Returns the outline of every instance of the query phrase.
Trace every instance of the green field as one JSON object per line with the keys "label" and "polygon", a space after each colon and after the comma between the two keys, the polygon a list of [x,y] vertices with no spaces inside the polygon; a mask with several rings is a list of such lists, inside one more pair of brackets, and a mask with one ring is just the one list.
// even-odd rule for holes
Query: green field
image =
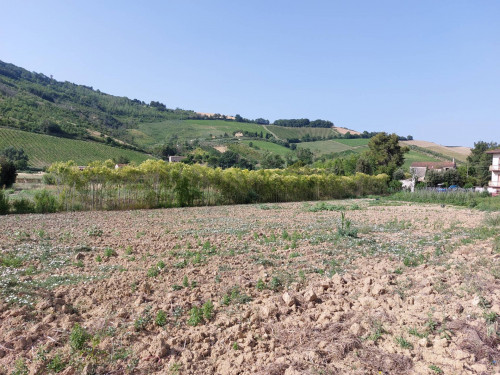
{"label": "green field", "polygon": [[304,142],[300,143],[296,146],[299,148],[308,148],[314,153],[316,157],[326,154],[331,153],[335,153],[350,150],[360,153],[366,150],[368,146],[350,146],[342,143],[337,140],[324,140],[326,141]]}
{"label": "green field", "polygon": [[278,138],[283,139],[297,138],[299,139],[307,134],[308,134],[312,137],[328,137],[340,134],[331,128],[314,128],[308,127],[298,128],[277,126],[271,125],[266,125],[267,129],[271,132],[275,134]]}
{"label": "green field", "polygon": [[405,161],[403,167],[406,171],[409,171],[409,168],[412,162],[437,162],[444,161],[440,159],[427,154],[424,154],[414,150],[410,150],[409,152],[405,154]]}
{"label": "green field", "polygon": [[85,165],[92,161],[99,160],[105,160],[115,158],[122,156],[126,157],[131,161],[139,163],[152,157],[151,156],[135,151],[116,148],[99,143],[68,139],[4,128],[0,128],[0,150],[9,146],[23,149],[29,158],[29,166],[37,168],[45,167],[55,162],[73,160],[79,165]]}
{"label": "green field", "polygon": [[287,154],[291,152],[291,150],[290,149],[280,145],[270,142],[263,141],[257,140],[244,140],[240,142],[247,145],[251,142],[252,142],[254,147],[257,146],[260,150],[258,151],[265,152],[270,152],[274,154],[277,154],[283,157]]}
{"label": "green field", "polygon": [[198,139],[204,139],[214,137],[221,137],[226,133],[233,138],[233,132],[240,131],[256,132],[258,133],[262,132],[264,136],[268,133],[261,125],[250,123],[241,123],[229,121],[217,120],[169,120],[165,121],[150,123],[140,123],[137,129],[128,130],[128,133],[134,137],[134,141],[139,145],[145,147],[167,142],[176,135],[180,141]]}
{"label": "green field", "polygon": [[358,138],[354,139],[335,139],[335,141],[351,147],[366,146],[368,145],[370,139],[364,138]]}

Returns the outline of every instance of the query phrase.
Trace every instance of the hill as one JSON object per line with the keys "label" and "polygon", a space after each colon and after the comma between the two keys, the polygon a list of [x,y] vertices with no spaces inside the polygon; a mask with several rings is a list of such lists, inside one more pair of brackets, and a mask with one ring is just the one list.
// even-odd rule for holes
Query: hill
{"label": "hill", "polygon": [[[238,115],[234,117],[215,114],[205,114],[187,110],[167,108],[165,104],[153,101],[148,104],[139,100],[105,94],[88,86],[59,81],[40,73],[30,72],[17,66],[0,61],[0,126],[11,129],[0,128],[0,147],[13,146],[24,149],[30,158],[32,167],[44,167],[55,161],[72,159],[81,165],[95,159],[102,160],[120,156],[126,157],[132,161],[141,161],[147,159],[149,155],[131,150],[156,152],[166,145],[174,147],[164,152],[180,152],[185,154],[201,146],[206,152],[230,150],[258,165],[268,153],[286,157],[296,155],[294,149],[308,148],[316,158],[346,152],[361,153],[367,149],[368,137],[374,134],[338,127],[296,127],[269,125],[267,119],[260,122],[247,120]],[[406,168],[413,161],[456,160],[463,163],[471,149],[458,147],[447,147],[424,141],[403,141],[412,148],[406,156]],[[292,123],[304,120],[279,120]]]}
{"label": "hill", "polygon": [[153,156],[131,150],[117,148],[95,142],[69,139],[34,133],[13,129],[0,128],[0,149],[12,146],[23,149],[29,158],[29,166],[37,168],[43,168],[55,162],[73,160],[79,165],[87,165],[89,162],[97,160],[104,160],[123,157],[133,162],[139,163]]}
{"label": "hill", "polygon": [[188,120],[166,120],[158,122],[146,123],[139,124],[137,129],[130,129],[127,131],[133,142],[143,147],[149,147],[161,143],[166,143],[173,139],[181,142],[197,140],[203,140],[221,137],[238,138],[233,134],[246,132],[256,134],[260,136],[261,132],[264,138],[268,132],[271,137],[270,131],[266,131],[264,127],[258,124],[219,120],[210,120],[190,119]]}
{"label": "hill", "polygon": [[0,61],[0,125],[17,128],[23,130],[59,136],[78,138],[90,138],[89,129],[117,136],[122,135],[125,129],[137,126],[139,123],[181,118],[200,117],[195,112],[178,109],[174,110],[167,108],[164,104],[152,101],[149,105],[140,100],[114,96],[103,93],[88,86],[65,82],[61,82],[39,73],[31,72],[11,64]]}
{"label": "hill", "polygon": [[458,162],[465,162],[471,151],[470,147],[450,146],[444,146],[428,141],[423,141],[413,140],[411,141],[403,141],[402,143],[409,146],[414,149],[420,149],[421,152],[426,152],[431,154],[436,153],[443,155],[449,159],[454,159]]}

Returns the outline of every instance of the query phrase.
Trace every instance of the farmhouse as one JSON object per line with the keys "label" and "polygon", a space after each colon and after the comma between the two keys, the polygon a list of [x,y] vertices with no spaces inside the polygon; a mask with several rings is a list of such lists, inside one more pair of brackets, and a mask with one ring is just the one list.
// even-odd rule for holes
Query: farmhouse
{"label": "farmhouse", "polygon": [[425,177],[428,170],[433,170],[437,172],[443,172],[452,169],[456,169],[456,164],[454,160],[451,162],[413,162],[410,167],[410,173],[417,178],[418,181],[422,181],[425,180]]}
{"label": "farmhouse", "polygon": [[494,149],[496,150],[487,151],[486,154],[492,154],[493,158],[492,160],[492,164],[489,169],[492,173],[491,177],[491,181],[489,183],[488,187],[488,191],[494,195],[500,195],[500,149]]}

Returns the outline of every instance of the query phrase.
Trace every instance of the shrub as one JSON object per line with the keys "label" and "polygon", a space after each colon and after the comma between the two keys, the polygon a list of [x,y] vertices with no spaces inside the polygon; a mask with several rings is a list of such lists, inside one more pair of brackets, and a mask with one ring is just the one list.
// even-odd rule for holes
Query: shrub
{"label": "shrub", "polygon": [[400,168],[396,170],[395,171],[393,174],[393,180],[395,180],[397,181],[405,179],[405,173],[403,169],[401,168]]}
{"label": "shrub", "polygon": [[388,186],[389,188],[389,192],[397,192],[402,190],[402,184],[400,181],[396,180],[391,180],[393,181],[390,181]]}
{"label": "shrub", "polygon": [[33,202],[28,199],[24,198],[20,198],[22,199],[12,201],[12,205],[15,213],[20,214],[24,214],[31,213],[35,212],[35,206]]}
{"label": "shrub", "polygon": [[2,156],[0,159],[0,188],[4,187],[9,188],[15,183],[17,175],[16,168],[13,162]]}
{"label": "shrub", "polygon": [[9,213],[10,205],[9,207],[9,202],[7,197],[5,194],[4,190],[1,189],[1,186],[0,188],[0,215],[5,215]]}
{"label": "shrub", "polygon": [[35,193],[34,199],[35,201],[35,212],[40,213],[52,213],[57,211],[57,202],[55,197],[48,191],[44,189]]}
{"label": "shrub", "polygon": [[54,185],[56,184],[56,180],[54,175],[50,173],[45,173],[42,178],[43,183],[47,185]]}

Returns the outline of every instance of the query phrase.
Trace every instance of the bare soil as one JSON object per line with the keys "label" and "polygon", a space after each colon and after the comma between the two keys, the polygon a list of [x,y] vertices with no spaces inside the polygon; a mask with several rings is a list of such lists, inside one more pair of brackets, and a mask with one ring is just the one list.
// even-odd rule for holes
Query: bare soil
{"label": "bare soil", "polygon": [[337,127],[335,126],[332,128],[338,132],[343,135],[347,133],[348,132],[355,135],[359,135],[362,134],[358,131],[357,131],[343,127]]}
{"label": "bare soil", "polygon": [[[500,279],[499,226],[485,212],[434,205],[411,205],[365,199],[333,202],[321,206],[314,202],[112,212],[84,212],[0,217],[0,374],[44,374],[59,371],[64,374],[498,374],[500,370],[499,291]],[[343,236],[336,229],[342,226],[341,211],[345,212]],[[214,303],[211,315],[207,301]]]}

